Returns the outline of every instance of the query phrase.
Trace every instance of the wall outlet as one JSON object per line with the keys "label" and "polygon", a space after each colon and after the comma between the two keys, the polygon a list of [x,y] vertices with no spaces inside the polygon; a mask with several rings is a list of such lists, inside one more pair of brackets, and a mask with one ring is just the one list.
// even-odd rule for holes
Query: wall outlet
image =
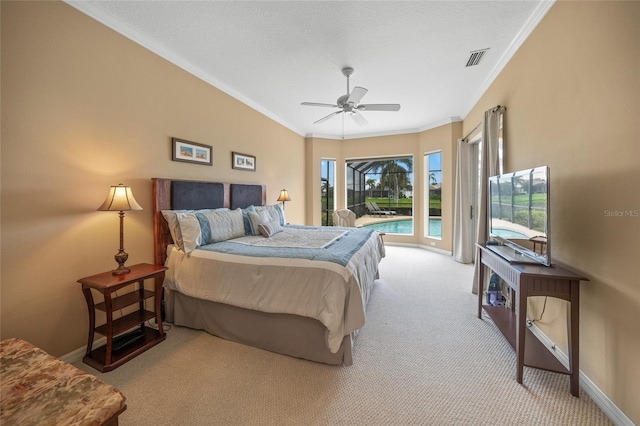
{"label": "wall outlet", "polygon": [[431,247],[432,246],[435,246],[437,244],[434,242],[430,242]]}

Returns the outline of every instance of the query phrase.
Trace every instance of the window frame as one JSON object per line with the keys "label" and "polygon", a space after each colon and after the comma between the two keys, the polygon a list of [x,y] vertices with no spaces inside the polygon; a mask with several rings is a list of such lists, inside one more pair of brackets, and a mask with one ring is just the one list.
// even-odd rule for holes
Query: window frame
{"label": "window frame", "polygon": [[[424,198],[423,233],[425,238],[440,240],[442,240],[442,220],[443,216],[442,209],[442,200],[443,170],[443,149],[426,152],[424,154],[424,162],[425,180]],[[440,235],[431,235],[431,230],[430,223],[432,216],[430,213],[432,192],[431,185],[431,172],[439,173],[440,181],[438,182],[436,177],[436,184],[440,185],[438,190],[433,189],[433,194],[436,195],[435,191],[439,191],[440,201]],[[440,156],[439,163],[441,168],[437,169],[432,169],[430,160],[431,156],[436,154]],[[437,216],[433,216],[434,219]]]}

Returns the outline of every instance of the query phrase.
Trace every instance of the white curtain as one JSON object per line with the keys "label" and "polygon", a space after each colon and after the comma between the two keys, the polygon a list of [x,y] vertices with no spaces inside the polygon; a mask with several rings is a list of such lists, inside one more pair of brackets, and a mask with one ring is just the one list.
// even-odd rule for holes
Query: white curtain
{"label": "white curtain", "polygon": [[458,139],[457,146],[456,178],[453,229],[453,256],[456,261],[467,264],[472,262],[474,258],[475,246],[475,236],[471,234],[473,228],[471,210],[471,198],[472,188],[470,187],[471,179],[471,173],[475,173],[476,167],[474,164],[473,147],[468,143],[467,139]]}
{"label": "white curtain", "polygon": [[[475,240],[478,243],[484,243],[488,240],[487,225],[487,201],[488,177],[499,174],[499,149],[500,127],[505,108],[499,106],[485,112],[483,123],[483,133],[480,172],[478,190],[477,212],[476,217],[477,222],[476,226],[477,232]],[[478,262],[475,262],[475,267],[472,288],[472,292],[477,294],[478,290],[479,274],[479,267]]]}

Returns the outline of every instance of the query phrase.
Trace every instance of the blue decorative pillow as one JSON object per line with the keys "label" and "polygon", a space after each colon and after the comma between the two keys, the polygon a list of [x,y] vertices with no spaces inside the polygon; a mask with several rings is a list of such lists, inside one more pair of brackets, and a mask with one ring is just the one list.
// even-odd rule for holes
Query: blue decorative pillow
{"label": "blue decorative pillow", "polygon": [[240,237],[245,235],[245,230],[242,216],[241,209],[237,209],[232,211],[200,211],[188,213],[178,213],[176,214],[182,236],[183,244],[182,250],[188,254],[200,246],[212,243]]}
{"label": "blue decorative pillow", "polygon": [[245,235],[253,235],[252,231],[251,222],[248,213],[251,212],[256,212],[255,206],[251,205],[246,208],[242,210],[243,219],[244,223],[245,231]]}
{"label": "blue decorative pillow", "polygon": [[276,208],[279,218],[279,223],[280,225],[284,225],[286,224],[286,220],[284,212],[281,205],[277,204],[279,205],[275,205],[275,210]]}

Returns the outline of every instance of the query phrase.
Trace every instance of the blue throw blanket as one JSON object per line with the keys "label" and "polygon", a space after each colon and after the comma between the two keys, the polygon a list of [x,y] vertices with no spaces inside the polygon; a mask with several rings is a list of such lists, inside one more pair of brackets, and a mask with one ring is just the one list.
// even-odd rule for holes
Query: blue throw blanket
{"label": "blue throw blanket", "polygon": [[[267,247],[261,246],[252,246],[251,244],[235,242],[231,240],[200,246],[199,249],[216,252],[246,256],[265,257],[297,258],[315,261],[325,261],[335,263],[345,267],[352,257],[369,239],[374,230],[361,228],[344,228],[346,233],[322,248]],[[308,229],[322,229],[322,227],[311,227],[296,225],[284,225],[286,232]]]}

